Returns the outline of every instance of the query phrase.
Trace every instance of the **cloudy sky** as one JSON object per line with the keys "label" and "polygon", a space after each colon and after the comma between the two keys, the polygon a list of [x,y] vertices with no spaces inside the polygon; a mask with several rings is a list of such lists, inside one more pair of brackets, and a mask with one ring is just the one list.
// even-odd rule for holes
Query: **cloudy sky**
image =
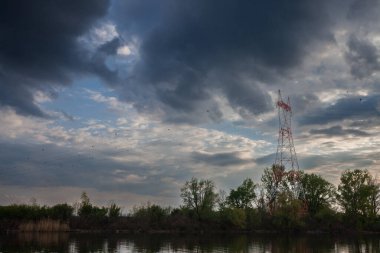
{"label": "cloudy sky", "polygon": [[238,185],[248,176],[259,182],[263,169],[273,163],[277,143],[278,121],[275,105],[279,88],[285,96],[290,96],[293,112],[293,134],[300,167],[308,173],[316,173],[336,184],[342,171],[352,168],[367,168],[376,176],[380,171],[380,0],[295,0],[291,1],[269,0],[265,1],[193,0],[82,0],[32,1],[10,0],[0,2],[0,204],[27,203],[34,197],[39,204],[72,203],[78,200],[82,191],[86,191],[95,204],[106,205],[112,200],[126,208],[148,202],[166,205],[180,205],[179,188],[192,177],[213,179],[219,189],[227,190]]}

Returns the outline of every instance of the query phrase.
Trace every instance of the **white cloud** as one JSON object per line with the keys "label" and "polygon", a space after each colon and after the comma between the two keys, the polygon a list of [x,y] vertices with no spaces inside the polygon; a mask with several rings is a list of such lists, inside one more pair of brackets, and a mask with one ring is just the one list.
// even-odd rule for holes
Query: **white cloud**
{"label": "white cloud", "polygon": [[127,45],[123,45],[125,46],[120,47],[117,49],[117,53],[118,55],[127,56],[131,54],[131,50]]}
{"label": "white cloud", "polygon": [[[169,124],[153,120],[146,116],[139,114],[130,106],[120,102],[116,98],[88,91],[93,100],[122,112],[123,117],[116,117],[114,121],[103,121],[99,119],[82,119],[79,127],[69,128],[59,125],[58,121],[41,119],[18,115],[10,110],[0,110],[0,139],[5,142],[22,143],[30,143],[32,149],[37,145],[52,145],[69,151],[61,151],[49,148],[50,154],[35,159],[36,165],[30,166],[31,173],[46,173],[53,179],[57,164],[73,166],[77,174],[73,179],[67,178],[60,183],[72,187],[70,180],[87,180],[81,176],[88,168],[95,172],[90,176],[96,176],[96,173],[103,174],[102,179],[104,191],[110,187],[121,187],[125,192],[126,185],[138,184],[152,192],[148,195],[171,195],[172,204],[178,200],[179,185],[192,176],[215,178],[219,176],[226,176],[242,170],[252,169],[252,164],[231,165],[220,168],[214,165],[201,164],[191,158],[192,152],[204,152],[208,154],[215,154],[223,152],[236,152],[240,159],[252,160],[258,153],[254,151],[268,144],[264,141],[252,140],[236,135],[227,134],[220,131],[193,126]],[[115,168],[115,164],[124,164],[125,168],[116,170],[117,174],[112,174],[111,168]],[[161,189],[153,189],[152,182],[158,183],[163,180],[167,183],[159,185]],[[130,194],[135,194],[135,190],[129,189]],[[30,182],[34,185],[39,182]],[[16,166],[21,166],[19,162]]]}
{"label": "white cloud", "polygon": [[99,43],[99,44],[103,44],[106,42],[110,41],[116,37],[118,36],[118,31],[117,33],[116,27],[113,23],[109,22],[107,22],[98,27],[95,27],[92,32],[96,37]]}
{"label": "white cloud", "polygon": [[143,183],[146,178],[146,176],[141,176],[134,174],[125,174],[125,172],[121,170],[116,170],[114,173],[115,177],[115,181],[118,183],[136,184],[138,184]]}
{"label": "white cloud", "polygon": [[41,91],[37,91],[33,93],[34,97],[34,100],[35,102],[40,104],[45,102],[49,102],[52,101],[51,96],[50,96],[45,92]]}
{"label": "white cloud", "polygon": [[79,38],[79,42],[83,43],[87,46],[86,47],[92,50],[96,49],[96,48],[105,43],[106,43],[119,36],[119,34],[116,28],[115,24],[114,24],[110,21],[106,21],[97,26],[92,29],[87,33]]}
{"label": "white cloud", "polygon": [[93,101],[100,103],[104,103],[108,108],[113,110],[117,112],[121,112],[130,111],[133,109],[133,105],[123,102],[119,101],[117,97],[111,96],[104,96],[102,93],[88,89],[84,89],[84,90],[89,96]]}
{"label": "white cloud", "polygon": [[[29,143],[39,145],[47,144],[69,150],[70,152],[56,153],[45,157],[39,162],[36,156],[36,161],[44,170],[36,170],[35,173],[46,173],[52,177],[50,170],[58,160],[63,165],[67,159],[75,167],[77,180],[85,180],[84,175],[99,176],[102,180],[93,182],[91,186],[78,187],[71,182],[74,178],[65,179],[63,187],[76,187],[77,191],[68,192],[67,199],[79,196],[80,189],[93,192],[105,199],[115,196],[133,195],[136,201],[143,200],[152,200],[164,198],[167,203],[178,203],[180,186],[192,176],[212,179],[222,188],[230,186],[232,178],[245,177],[260,178],[263,168],[271,165],[256,165],[254,159],[275,152],[275,144],[262,139],[262,135],[257,134],[255,139],[245,138],[237,133],[232,134],[199,126],[169,124],[137,112],[131,104],[121,102],[114,96],[108,96],[97,91],[85,90],[85,95],[98,104],[103,105],[116,115],[113,120],[91,119],[81,118],[79,126],[72,128],[62,125],[57,121],[21,116],[10,110],[0,110],[0,141],[11,143]],[[302,136],[295,135],[296,149],[300,157],[309,155],[320,156],[330,156],[326,164],[310,167],[308,171],[319,173],[328,180],[336,183],[343,168],[353,168],[361,162],[360,158],[347,162],[343,160],[335,161],[333,156],[343,153],[371,156],[377,153],[377,148],[380,144],[376,137],[380,129],[375,127],[370,130],[373,135],[366,137],[314,137],[306,135],[310,129],[300,128]],[[222,166],[204,161],[196,161],[192,155],[195,151],[210,156],[226,153],[235,153],[237,158],[248,162]],[[29,195],[41,196],[47,204],[53,201],[51,195],[42,192],[50,188],[40,188],[35,181],[31,191],[24,199],[28,199]],[[277,120],[272,130],[265,129],[253,118],[254,130],[258,129],[265,133],[277,128]],[[273,112],[262,116],[264,122],[269,121],[277,115]],[[230,121],[239,120],[234,112],[225,115]],[[333,102],[342,92],[338,88],[329,100]],[[367,168],[375,172],[378,164],[374,163]],[[8,194],[14,189],[22,187],[15,185],[3,193]],[[328,94],[317,93],[325,99]],[[139,189],[146,189],[146,193],[141,193]],[[356,90],[356,95],[365,90]],[[21,190],[14,190],[19,195]],[[225,103],[220,99],[220,104]]]}

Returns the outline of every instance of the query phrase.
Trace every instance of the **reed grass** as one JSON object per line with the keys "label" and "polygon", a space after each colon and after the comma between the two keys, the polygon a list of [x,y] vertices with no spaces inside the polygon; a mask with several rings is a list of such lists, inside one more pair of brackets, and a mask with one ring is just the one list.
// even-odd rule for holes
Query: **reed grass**
{"label": "reed grass", "polygon": [[57,220],[47,219],[41,219],[43,220],[34,221],[30,221],[22,223],[19,226],[19,231],[26,232],[58,232],[69,231],[70,229],[68,224]]}

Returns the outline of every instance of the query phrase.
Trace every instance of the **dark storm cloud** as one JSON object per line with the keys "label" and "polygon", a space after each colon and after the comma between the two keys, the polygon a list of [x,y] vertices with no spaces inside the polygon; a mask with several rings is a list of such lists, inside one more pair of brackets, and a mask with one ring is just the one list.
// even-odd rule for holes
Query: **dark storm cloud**
{"label": "dark storm cloud", "polygon": [[375,45],[373,45],[370,41],[363,39],[359,39],[355,36],[351,35],[348,40],[347,44],[348,48],[348,52],[346,52],[345,56],[346,60],[350,66],[351,74],[355,77],[359,79],[369,77],[376,71],[380,70],[380,66],[378,50]]}
{"label": "dark storm cloud", "polygon": [[314,129],[310,130],[310,134],[314,134],[330,136],[343,136],[350,135],[354,136],[363,137],[370,136],[370,134],[364,131],[362,131],[355,129],[344,129],[340,126],[333,126],[333,127],[321,129]]}
{"label": "dark storm cloud", "polygon": [[379,105],[380,99],[380,95],[372,95],[374,96],[358,97],[352,97],[339,99],[336,103],[325,108],[321,108],[310,112],[299,120],[300,125],[304,125],[321,124],[321,125],[330,123],[335,122],[339,122],[346,119],[355,120],[361,121],[380,116],[380,109]]}
{"label": "dark storm cloud", "polygon": [[301,157],[299,158],[300,168],[305,169],[311,169],[326,165],[330,165],[334,164],[338,169],[344,170],[351,167],[361,168],[363,169],[367,167],[375,164],[372,153],[364,155],[362,154],[358,155],[353,152],[335,152],[328,155],[312,155]]}
{"label": "dark storm cloud", "polygon": [[193,152],[191,156],[192,156],[192,159],[196,162],[201,162],[209,165],[218,166],[222,166],[241,165],[249,163],[254,161],[252,161],[243,159],[238,156],[238,153],[234,152],[221,153],[213,154],[208,154],[197,152]]}
{"label": "dark storm cloud", "polygon": [[372,37],[379,33],[380,11],[380,0],[354,0],[350,5],[348,10],[347,17],[349,24],[348,29],[353,33],[349,37],[347,43],[348,50],[345,55],[346,60],[350,66],[352,75],[359,79],[365,78],[369,79],[372,74],[380,70],[379,54],[379,50],[374,43],[374,38]]}
{"label": "dark storm cloud", "polygon": [[104,54],[109,55],[116,54],[117,50],[119,47],[121,43],[119,38],[114,38],[114,39],[104,44],[99,47],[99,52],[106,53]]}
{"label": "dark storm cloud", "polygon": [[[325,4],[330,1],[314,1],[310,0],[294,1],[205,1],[201,0],[191,1],[179,1],[167,0],[159,1],[143,0],[141,1],[119,1],[113,7],[113,14],[117,19],[119,29],[125,31],[126,36],[136,36],[141,39],[140,58],[132,71],[130,83],[149,84],[153,89],[162,103],[185,116],[184,121],[195,112],[199,113],[198,107],[203,105],[203,101],[212,99],[214,94],[225,96],[233,108],[243,116],[260,114],[273,108],[272,103],[267,93],[261,89],[260,83],[270,84],[274,83],[278,84],[281,76],[284,76],[295,67],[302,63],[303,59],[317,42],[332,42],[330,17],[326,14]],[[130,84],[127,89],[130,93]]]}
{"label": "dark storm cloud", "polygon": [[[14,144],[6,142],[0,142],[0,184],[4,185],[42,187],[77,187],[92,188],[102,191],[111,191],[116,190],[129,192],[139,194],[146,194],[154,196],[171,195],[177,195],[176,190],[173,185],[165,184],[161,181],[168,177],[184,180],[191,177],[190,171],[186,170],[181,171],[165,165],[165,169],[161,169],[162,164],[153,166],[140,161],[127,161],[119,162],[112,159],[113,155],[121,153],[124,155],[140,155],[128,150],[96,150],[96,147],[88,150],[76,150],[72,148],[65,148],[57,146],[53,144],[46,144],[42,145]],[[169,193],[161,193],[168,189],[173,190]]]}
{"label": "dark storm cloud", "polygon": [[350,127],[359,128],[365,127],[368,128],[372,127],[376,127],[380,125],[380,119],[378,118],[371,118],[369,119],[364,119],[355,121],[349,124]]}
{"label": "dark storm cloud", "polygon": [[292,108],[297,108],[295,109],[299,112],[305,111],[309,107],[320,103],[320,101],[318,97],[316,95],[308,93],[304,93],[306,94],[296,95],[292,95],[290,103],[291,103]]}
{"label": "dark storm cloud", "polygon": [[271,108],[272,101],[271,100],[266,93],[253,83],[245,83],[242,79],[235,77],[226,77],[222,80],[227,84],[224,88],[224,92],[233,109],[234,108],[242,117],[247,116],[251,113],[255,114],[259,114]]}
{"label": "dark storm cloud", "polygon": [[276,154],[274,153],[266,155],[265,156],[259,157],[256,160],[255,158],[255,162],[259,165],[269,167],[272,165],[275,160]]}
{"label": "dark storm cloud", "polygon": [[[374,164],[374,157],[375,155],[371,153],[367,155],[358,155],[353,152],[335,152],[328,155],[307,155],[297,154],[300,170],[307,170],[317,168],[322,166],[334,164],[339,167],[343,170],[347,168],[347,166],[351,166],[354,164],[362,168],[365,168],[365,166],[370,166]],[[270,155],[263,156],[256,159],[256,163],[264,167],[270,167],[273,163],[275,158],[275,154],[268,154]]]}
{"label": "dark storm cloud", "polygon": [[87,32],[97,20],[106,14],[109,4],[109,0],[98,0],[90,1],[86,0],[28,1],[11,0],[0,2],[0,105],[13,107],[19,114],[29,114],[37,116],[46,116],[42,110],[36,105],[32,93],[37,90],[48,92],[57,86],[70,84],[74,74],[92,73],[96,71],[105,71],[106,67],[103,62],[93,62],[87,51],[78,44],[78,37]]}
{"label": "dark storm cloud", "polygon": [[2,142],[0,158],[2,162],[0,166],[0,180],[2,184],[32,186],[79,186],[92,187],[96,185],[101,186],[102,181],[100,180],[104,175],[103,166],[110,168],[116,168],[116,164],[91,150],[85,153],[81,152],[76,152],[72,149],[62,148],[51,144],[47,145],[14,144]]}
{"label": "dark storm cloud", "polygon": [[331,162],[330,160],[334,158],[332,157],[331,157],[323,155],[299,155],[298,159],[300,168],[302,170],[315,168],[321,166],[323,166]]}
{"label": "dark storm cloud", "polygon": [[359,21],[360,24],[367,24],[377,20],[379,20],[380,6],[380,1],[378,0],[356,0],[354,1],[353,1],[349,8],[349,10],[347,15],[348,19],[352,20]]}

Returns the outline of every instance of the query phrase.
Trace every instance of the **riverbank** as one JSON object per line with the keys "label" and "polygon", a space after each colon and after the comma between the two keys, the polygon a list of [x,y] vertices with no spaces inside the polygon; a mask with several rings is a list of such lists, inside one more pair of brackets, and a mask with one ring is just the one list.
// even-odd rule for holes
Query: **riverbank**
{"label": "riverbank", "polygon": [[216,221],[212,222],[208,221],[203,223],[195,220],[191,222],[179,224],[169,220],[160,224],[149,226],[145,223],[139,223],[139,221],[130,217],[120,217],[113,219],[94,220],[88,219],[83,219],[79,217],[74,217],[66,221],[55,220],[51,219],[31,220],[0,220],[0,231],[4,233],[11,233],[48,232],[59,232],[85,234],[100,234],[104,233],[121,234],[212,234],[301,234],[380,234],[378,230],[355,229],[348,227],[344,227],[342,224],[331,226],[327,229],[313,228],[307,227],[306,225],[285,229],[278,227],[273,227],[268,228],[262,227],[257,227],[245,228],[227,227]]}

